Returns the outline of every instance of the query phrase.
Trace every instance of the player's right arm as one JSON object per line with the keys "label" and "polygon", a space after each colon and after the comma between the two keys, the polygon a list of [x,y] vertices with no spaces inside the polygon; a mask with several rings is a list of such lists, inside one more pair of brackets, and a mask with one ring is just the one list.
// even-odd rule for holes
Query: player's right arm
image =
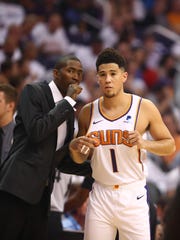
{"label": "player's right arm", "polygon": [[[95,144],[96,144],[96,140],[88,137],[86,135],[87,132],[89,127],[91,116],[91,104],[86,104],[81,110],[79,114],[78,121],[78,126],[79,130],[76,138],[73,139],[70,143],[69,147],[72,158],[76,163],[83,163],[88,157],[91,153],[91,149],[93,149]],[[85,148],[88,150],[86,154],[82,153],[82,149]],[[89,151],[88,149],[89,147]]]}
{"label": "player's right arm", "polygon": [[[129,132],[129,142],[133,145],[137,145],[138,149],[145,149],[150,152],[157,155],[162,156],[168,155],[172,154],[175,150],[175,143],[173,138],[169,130],[163,121],[160,113],[158,109],[154,104],[154,103],[147,99],[143,99],[141,104],[139,120],[137,124],[137,128],[136,131]],[[144,139],[143,140],[142,135],[145,131],[149,131],[152,137],[152,139]]]}

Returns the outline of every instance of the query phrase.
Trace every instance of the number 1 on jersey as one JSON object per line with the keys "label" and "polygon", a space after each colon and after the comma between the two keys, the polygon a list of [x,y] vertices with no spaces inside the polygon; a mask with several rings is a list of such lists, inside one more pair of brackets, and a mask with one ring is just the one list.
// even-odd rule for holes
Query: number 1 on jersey
{"label": "number 1 on jersey", "polygon": [[118,172],[116,161],[115,150],[114,149],[110,149],[110,152],[112,164],[113,172]]}

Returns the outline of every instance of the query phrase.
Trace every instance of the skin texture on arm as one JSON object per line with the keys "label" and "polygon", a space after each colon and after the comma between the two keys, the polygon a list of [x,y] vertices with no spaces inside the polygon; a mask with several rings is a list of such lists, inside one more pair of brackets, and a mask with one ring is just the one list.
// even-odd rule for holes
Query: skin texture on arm
{"label": "skin texture on arm", "polygon": [[[137,130],[129,133],[129,139],[132,144],[137,146],[140,149],[145,149],[148,151],[157,155],[167,155],[173,153],[175,150],[175,144],[174,140],[169,131],[167,127],[163,121],[159,111],[154,104],[150,101],[146,99],[143,99],[142,102],[140,110],[139,117],[137,124]],[[146,140],[142,138],[142,134],[146,131],[149,131],[153,139],[151,140]]]}

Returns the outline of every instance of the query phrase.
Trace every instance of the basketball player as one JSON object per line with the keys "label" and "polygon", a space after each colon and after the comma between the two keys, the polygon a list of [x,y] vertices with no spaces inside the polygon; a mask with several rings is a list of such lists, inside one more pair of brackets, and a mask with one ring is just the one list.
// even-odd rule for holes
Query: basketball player
{"label": "basketball player", "polygon": [[[107,240],[114,240],[118,228],[120,240],[150,240],[149,209],[147,202],[146,182],[143,161],[146,157],[146,151],[159,155],[165,155],[172,154],[175,150],[174,140],[164,123],[158,110],[152,102],[136,95],[130,94],[125,92],[123,86],[128,77],[125,60],[115,49],[107,48],[102,51],[99,55],[96,62],[97,74],[97,79],[103,94],[100,98],[84,106],[81,111],[79,117],[79,130],[78,137],[71,141],[70,146],[70,151],[75,162],[80,163],[84,162],[87,158],[91,158],[92,175],[95,180],[92,190],[89,197],[89,202],[86,216],[84,240],[88,240],[100,239]],[[146,140],[143,136],[148,130],[154,140]]]}

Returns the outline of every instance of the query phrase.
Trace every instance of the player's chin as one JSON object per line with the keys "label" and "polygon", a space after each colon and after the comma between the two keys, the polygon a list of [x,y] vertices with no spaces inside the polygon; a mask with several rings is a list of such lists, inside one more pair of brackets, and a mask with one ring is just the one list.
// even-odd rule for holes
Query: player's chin
{"label": "player's chin", "polygon": [[115,95],[115,93],[111,92],[107,92],[107,90],[104,94],[105,97],[110,98],[114,97]]}

